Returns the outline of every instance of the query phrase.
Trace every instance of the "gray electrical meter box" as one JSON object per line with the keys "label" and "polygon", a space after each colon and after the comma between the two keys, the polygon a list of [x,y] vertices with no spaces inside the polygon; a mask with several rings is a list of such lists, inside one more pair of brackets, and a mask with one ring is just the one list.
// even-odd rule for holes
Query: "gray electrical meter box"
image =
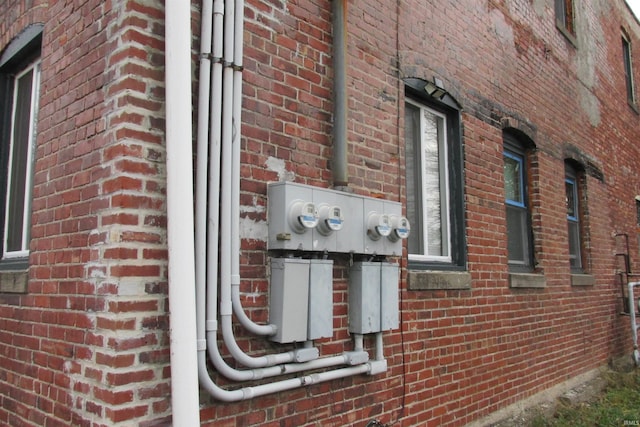
{"label": "gray electrical meter box", "polygon": [[410,230],[410,224],[402,214],[401,203],[289,182],[275,182],[268,184],[268,250],[328,252],[402,256],[402,240],[408,237]]}

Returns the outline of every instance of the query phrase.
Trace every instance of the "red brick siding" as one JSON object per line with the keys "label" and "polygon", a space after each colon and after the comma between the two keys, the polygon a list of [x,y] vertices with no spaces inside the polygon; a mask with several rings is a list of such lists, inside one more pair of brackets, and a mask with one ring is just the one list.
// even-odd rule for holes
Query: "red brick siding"
{"label": "red brick siding", "polygon": [[[634,196],[640,192],[636,171],[638,116],[627,104],[620,46],[621,26],[631,35],[633,50],[638,48],[640,29],[619,1],[605,7],[595,3],[576,14],[579,47],[573,46],[555,27],[553,10],[528,1],[477,3],[474,9],[460,2],[348,2],[348,150],[350,187],[357,193],[405,202],[403,129],[404,77],[439,78],[460,105],[464,150],[466,238],[471,289],[458,291],[407,291],[405,267],[401,287],[401,330],[383,335],[389,371],[376,377],[358,376],[233,404],[218,403],[202,392],[204,425],[363,425],[372,419],[405,425],[463,425],[630,351],[628,319],[619,316],[619,290],[615,283],[614,233],[629,233],[632,247],[638,248]],[[164,188],[163,11],[161,2],[123,1],[81,1],[49,4],[12,0],[0,4],[0,49],[31,22],[44,22],[42,91],[34,197],[29,289],[26,294],[0,294],[0,423],[28,425],[169,425],[171,416],[166,277],[166,224]],[[283,3],[248,0],[246,9],[241,214],[245,223],[265,231],[266,182],[287,178],[324,187],[331,185],[333,89],[331,7],[330,0],[299,0]],[[509,289],[502,166],[502,128],[520,129],[534,141],[531,196],[538,272],[545,275],[546,289]],[[578,288],[570,284],[563,185],[565,156],[577,148],[603,175],[586,172],[587,270],[597,285]],[[242,289],[248,314],[256,321],[267,321],[268,287],[266,241],[248,233],[242,240]],[[334,271],[334,337],[317,343],[323,356],[352,348],[347,328],[348,256],[336,256]],[[252,352],[272,351],[272,344],[237,331],[241,347]],[[194,3],[194,28],[197,35],[199,5]],[[635,248],[633,270],[640,266]]]}
{"label": "red brick siding", "polygon": [[32,235],[28,293],[18,296],[0,295],[0,322],[3,335],[0,384],[0,422],[16,425],[108,425],[114,423],[167,418],[168,406],[166,283],[166,224],[164,206],[163,105],[163,5],[123,1],[81,1],[40,5],[15,1],[2,3],[1,49],[30,22],[44,23],[42,50],[42,78],[34,188]]}

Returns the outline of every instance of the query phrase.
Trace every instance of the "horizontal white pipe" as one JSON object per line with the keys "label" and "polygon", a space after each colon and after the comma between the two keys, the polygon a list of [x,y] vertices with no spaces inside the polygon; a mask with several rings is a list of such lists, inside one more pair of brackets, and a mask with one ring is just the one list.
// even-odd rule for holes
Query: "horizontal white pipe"
{"label": "horizontal white pipe", "polygon": [[343,368],[280,381],[233,390],[225,390],[218,386],[208,375],[206,368],[206,357],[204,351],[198,352],[198,361],[201,385],[216,399],[226,402],[230,402],[244,400],[297,388],[304,386],[309,386],[323,382],[360,374],[368,373],[371,368],[370,364],[366,364]]}
{"label": "horizontal white pipe", "polygon": [[350,356],[346,354],[321,358],[307,362],[284,364],[273,366],[243,370],[239,370],[229,366],[224,360],[221,355],[216,340],[216,331],[209,331],[207,340],[209,344],[208,349],[209,357],[217,371],[226,378],[236,381],[249,381],[272,377],[280,375],[305,371],[327,368],[335,366],[349,364]]}

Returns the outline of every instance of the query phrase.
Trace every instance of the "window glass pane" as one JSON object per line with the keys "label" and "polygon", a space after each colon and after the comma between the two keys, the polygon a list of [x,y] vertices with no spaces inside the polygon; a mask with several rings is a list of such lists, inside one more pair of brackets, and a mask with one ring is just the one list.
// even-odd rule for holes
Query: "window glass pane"
{"label": "window glass pane", "polygon": [[523,204],[522,175],[522,162],[513,156],[509,155],[504,155],[504,172],[505,186],[506,200],[518,203],[519,204]]}
{"label": "window glass pane", "polygon": [[577,208],[576,191],[575,182],[571,179],[566,179],[565,182],[566,198],[567,212],[567,216],[572,219],[577,219]]}
{"label": "window glass pane", "polygon": [[424,214],[427,244],[427,255],[443,256],[442,237],[441,199],[440,140],[440,118],[427,110],[423,110],[423,158]]}
{"label": "window glass pane", "polygon": [[507,210],[508,257],[510,263],[514,264],[527,265],[528,263],[528,249],[527,226],[527,210],[522,208],[508,205]]}
{"label": "window glass pane", "polygon": [[573,268],[581,268],[580,246],[579,227],[579,223],[570,221],[568,226],[569,244],[570,266]]}
{"label": "window glass pane", "polygon": [[407,184],[407,216],[412,225],[412,229],[408,243],[409,253],[414,260],[435,261],[450,261],[450,242],[448,173],[446,131],[446,117],[435,111],[413,103],[406,103],[405,121]]}
{"label": "window glass pane", "polygon": [[555,9],[557,22],[565,28],[566,30],[575,35],[574,15],[573,6],[573,0],[555,0]]}
{"label": "window glass pane", "polygon": [[406,209],[406,213],[407,217],[410,222],[412,229],[408,239],[408,252],[411,254],[422,254],[422,224],[420,212],[421,189],[420,185],[419,164],[420,159],[419,155],[420,139],[419,141],[420,127],[420,109],[412,104],[407,103],[405,107],[406,167],[407,198]]}
{"label": "window glass pane", "polygon": [[31,150],[35,137],[35,126],[37,102],[37,90],[39,71],[37,63],[15,78],[14,86],[9,147],[9,155],[8,172],[5,213],[4,257],[27,255],[28,243],[31,186]]}
{"label": "window glass pane", "polygon": [[633,75],[632,69],[631,52],[631,47],[629,42],[623,37],[622,40],[623,58],[624,64],[625,78],[627,93],[628,101],[632,103],[634,102]]}
{"label": "window glass pane", "polygon": [[580,229],[579,218],[580,213],[579,208],[578,192],[577,183],[575,177],[575,172],[568,167],[568,174],[565,180],[568,228],[569,252],[570,265],[572,269],[579,269],[582,267],[581,256]]}
{"label": "window glass pane", "polygon": [[31,95],[33,71],[30,71],[16,80],[14,113],[13,122],[13,133],[11,142],[10,165],[11,174],[9,178],[7,216],[8,220],[7,235],[7,245],[5,249],[8,252],[21,250],[24,221],[25,187],[26,181],[26,168],[30,138],[29,131],[30,127]]}

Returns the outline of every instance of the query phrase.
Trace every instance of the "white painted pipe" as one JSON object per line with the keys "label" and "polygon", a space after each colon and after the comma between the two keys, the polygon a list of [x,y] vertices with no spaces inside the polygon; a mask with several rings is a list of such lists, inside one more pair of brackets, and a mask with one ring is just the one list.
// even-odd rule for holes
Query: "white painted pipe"
{"label": "white painted pipe", "polygon": [[199,426],[199,399],[197,357],[197,345],[194,285],[195,281],[194,224],[193,199],[192,157],[191,42],[191,16],[190,3],[178,1],[168,1],[165,6],[166,16],[165,26],[166,128],[167,200],[167,218],[170,310],[169,314],[170,326],[171,397],[173,424],[183,426]]}
{"label": "white painted pipe", "polygon": [[[239,247],[240,139],[241,109],[241,84],[242,76],[238,67],[232,68],[236,60],[237,47],[234,41],[239,36],[236,24],[238,20],[243,21],[243,3],[239,0],[226,0],[225,5],[224,36],[224,54],[225,67],[223,73],[222,138],[221,223],[220,258],[220,318],[222,335],[231,355],[240,363],[251,368],[260,368],[294,361],[296,356],[294,351],[257,357],[250,356],[243,352],[235,340],[232,326],[233,296],[232,287],[238,289],[240,280],[239,269]],[[251,330],[259,330],[262,335],[269,335],[276,332],[270,324],[259,328],[254,324]],[[244,312],[240,305],[236,304],[237,310]],[[237,318],[249,320],[245,315]],[[236,298],[239,302],[239,290]]]}
{"label": "white painted pipe", "polygon": [[284,364],[273,366],[243,370],[239,370],[229,366],[223,359],[215,342],[216,342],[216,331],[209,331],[208,336],[208,342],[215,344],[209,346],[209,357],[218,373],[229,379],[236,381],[249,381],[272,377],[285,374],[300,372],[308,370],[322,369],[340,365],[347,365],[353,356],[346,353],[340,355],[321,358],[307,362]]}
{"label": "white painted pipe", "polygon": [[198,355],[198,360],[201,385],[216,399],[227,402],[231,402],[250,399],[279,392],[316,384],[327,381],[370,372],[371,368],[370,364],[365,364],[333,370],[290,379],[253,386],[235,390],[227,390],[223,389],[213,382],[210,377],[206,374],[206,358],[204,352],[200,351]]}
{"label": "white painted pipe", "polygon": [[250,332],[257,335],[276,335],[277,328],[274,324],[261,325],[256,323],[248,317],[242,306],[240,295],[240,274],[239,270],[240,258],[240,233],[239,228],[240,184],[241,122],[242,100],[242,83],[243,53],[244,39],[243,35],[244,29],[244,0],[236,0],[234,26],[234,51],[233,94],[233,121],[234,131],[232,147],[232,187],[231,192],[232,196],[231,231],[231,267],[232,305],[233,311],[241,325]]}
{"label": "white painted pipe", "polygon": [[225,0],[223,55],[224,61],[222,99],[222,137],[221,172],[220,203],[221,207],[220,218],[220,316],[228,316],[232,315],[231,296],[231,239],[231,201],[232,153],[231,143],[233,136],[232,98],[233,94],[233,70],[231,66],[233,62],[233,35],[234,13],[235,9],[234,0]]}
{"label": "white painted pipe", "polygon": [[214,0],[213,5],[213,42],[212,55],[213,59],[210,98],[211,123],[210,127],[209,158],[209,182],[207,196],[202,202],[207,210],[206,234],[207,238],[207,254],[206,263],[204,267],[207,271],[206,282],[206,290],[207,323],[217,323],[218,254],[218,244],[220,224],[220,195],[219,191],[221,178],[221,149],[223,66],[221,60],[223,52],[223,40],[224,0]]}
{"label": "white painted pipe", "polygon": [[207,252],[206,238],[207,234],[207,194],[209,143],[209,112],[211,68],[211,45],[213,5],[211,0],[204,0],[202,8],[200,60],[197,129],[197,149],[196,179],[195,252],[196,314],[198,348],[206,345],[205,339],[206,291],[205,284],[207,268],[206,258]]}
{"label": "white painted pipe", "polygon": [[383,336],[382,332],[378,332],[375,334],[376,344],[376,354],[375,359],[379,361],[384,360],[383,348]]}
{"label": "white painted pipe", "polygon": [[354,343],[354,347],[355,351],[362,351],[364,346],[363,343],[363,335],[361,334],[353,334]]}
{"label": "white painted pipe", "polygon": [[240,296],[239,284],[240,280],[239,281],[240,276],[238,275],[237,283],[233,283],[233,274],[232,276],[231,290],[232,300],[232,305],[233,311],[241,325],[248,331],[256,335],[270,336],[277,334],[277,326],[273,324],[267,324],[263,325],[257,324],[250,319],[243,308]]}
{"label": "white painted pipe", "polygon": [[[210,175],[208,197],[204,198],[198,189],[203,206],[198,206],[197,224],[203,228],[202,211],[206,212],[207,198],[209,209],[204,226],[207,230],[207,244],[197,242],[199,264],[203,262],[202,247],[208,245],[205,265],[198,267],[197,294],[202,297],[202,289],[206,289],[206,322],[202,322],[202,302],[197,303],[198,327],[197,365],[201,385],[214,397],[223,401],[238,401],[343,377],[365,373],[379,373],[386,368],[386,361],[377,360],[348,367],[231,391],[222,389],[213,382],[207,371],[205,350],[209,349],[209,355],[219,373],[237,381],[247,381],[307,370],[327,368],[369,358],[364,353],[361,334],[355,341],[356,352],[298,363],[288,363],[298,359],[295,351],[257,357],[248,356],[239,347],[233,335],[231,315],[233,311],[246,329],[255,334],[268,335],[275,333],[275,325],[259,325],[250,320],[242,307],[239,292],[240,277],[239,270],[240,239],[239,232],[240,158],[240,137],[242,92],[243,0],[213,0],[213,24],[203,17],[203,32],[213,30],[213,68],[212,89],[208,87],[206,72],[201,70],[201,97],[211,96],[211,129],[208,137],[205,129],[198,128],[199,141],[211,139],[209,148],[198,147],[199,154],[209,149],[209,170],[202,175]],[[253,368],[245,371],[229,367],[220,355],[217,345],[218,315],[216,311],[218,253],[220,257],[220,315],[223,338],[231,354],[242,363]],[[376,357],[382,354],[382,340],[376,338]],[[203,4],[203,13],[210,14],[211,6]],[[199,120],[199,126],[206,126],[207,119]],[[203,35],[203,45],[208,46],[207,35]],[[202,271],[206,271],[206,286],[203,282]],[[224,56],[224,65],[215,59]],[[221,247],[216,246],[220,235]],[[204,333],[205,346],[200,339]],[[310,341],[302,351],[310,347]]]}
{"label": "white painted pipe", "polygon": [[236,361],[245,366],[251,368],[260,368],[285,363],[289,363],[296,360],[297,350],[255,357],[247,355],[239,346],[234,336],[232,328],[232,320],[230,314],[224,315],[221,309],[220,321],[223,340],[229,351]]}

